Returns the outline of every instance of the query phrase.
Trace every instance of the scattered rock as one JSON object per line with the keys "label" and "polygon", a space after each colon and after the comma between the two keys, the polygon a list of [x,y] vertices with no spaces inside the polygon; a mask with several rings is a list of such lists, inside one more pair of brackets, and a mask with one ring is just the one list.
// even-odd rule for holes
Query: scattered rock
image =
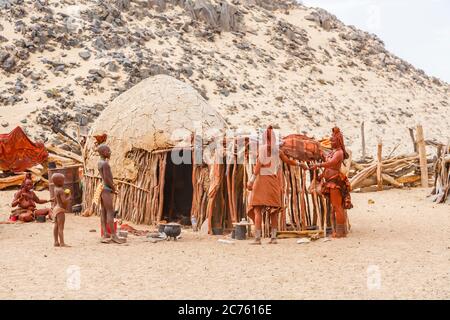
{"label": "scattered rock", "polygon": [[83,52],[79,52],[79,56],[84,60],[88,60],[91,56],[91,53],[88,51],[81,51]]}
{"label": "scattered rock", "polygon": [[16,59],[14,57],[10,56],[4,60],[2,64],[2,67],[5,71],[10,72],[12,71],[16,64]]}

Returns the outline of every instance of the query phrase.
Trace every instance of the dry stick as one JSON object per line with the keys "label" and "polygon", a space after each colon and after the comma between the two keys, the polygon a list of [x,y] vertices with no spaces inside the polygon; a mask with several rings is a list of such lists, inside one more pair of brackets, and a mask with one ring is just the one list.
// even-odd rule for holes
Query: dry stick
{"label": "dry stick", "polygon": [[[319,222],[319,231],[323,230],[322,229],[322,218],[320,207],[318,202],[317,185],[317,169],[314,169],[313,172],[313,200],[314,206],[316,209]],[[325,233],[326,231],[326,225],[325,227]]]}
{"label": "dry stick", "polygon": [[[114,182],[115,181],[120,184],[123,184],[128,185],[135,188],[145,192],[149,193],[152,191],[147,189],[146,189],[139,186],[135,184],[130,183],[125,181],[114,178]],[[98,177],[93,175],[85,174],[84,176],[91,178],[97,179],[101,180],[101,177]]]}
{"label": "dry stick", "polygon": [[244,147],[244,162],[243,167],[244,165],[243,180],[243,199],[244,208],[248,207],[247,206],[246,202],[247,196],[247,155],[247,151],[245,145]]}
{"label": "dry stick", "polygon": [[414,153],[418,153],[416,140],[414,134],[414,129],[412,128],[408,128],[410,136],[412,140],[414,148]]}
{"label": "dry stick", "polygon": [[310,226],[311,226],[311,216],[310,212],[309,203],[308,194],[306,186],[307,181],[306,176],[306,170],[302,170],[302,180],[303,186],[302,184],[304,202],[307,227]]}
{"label": "dry stick", "polygon": [[[196,213],[198,201],[198,191],[199,193],[198,186],[198,178],[197,180],[198,167],[194,162],[193,164],[191,177],[191,181],[193,190],[192,200],[193,198],[191,209],[190,216],[196,216]],[[197,220],[198,222],[198,217]]]}
{"label": "dry stick", "polygon": [[421,125],[417,125],[416,133],[417,135],[417,139],[416,137],[419,153],[420,164],[421,176],[421,184],[423,188],[428,188],[428,171],[426,154],[426,150],[424,138],[423,129]]}
{"label": "dry stick", "polygon": [[159,177],[160,181],[159,180],[160,187],[159,204],[158,215],[156,221],[157,222],[159,222],[162,218],[163,211],[164,197],[165,180],[164,178],[166,170],[167,154],[167,152],[160,157],[160,173]]}
{"label": "dry stick", "polygon": [[289,174],[289,179],[288,181],[290,190],[289,195],[289,200],[291,212],[292,220],[297,230],[298,229],[300,228],[300,222],[298,218],[296,202],[297,193],[295,180],[293,171],[291,167],[287,165],[288,176]]}
{"label": "dry stick", "polygon": [[236,184],[237,166],[238,168],[237,162],[237,158],[235,157],[233,157],[233,163],[232,182],[232,202],[234,215],[233,218],[234,221],[232,222],[238,222],[238,214],[236,190]]}
{"label": "dry stick", "polygon": [[295,224],[292,213],[290,191],[291,190],[290,183],[290,177],[287,175],[290,175],[289,171],[289,167],[285,164],[283,164],[284,167],[283,174],[285,182],[285,186],[284,188],[286,192],[284,196],[284,200],[287,213],[289,217],[291,224]]}
{"label": "dry stick", "polygon": [[307,229],[306,207],[305,202],[305,176],[304,172],[302,168],[298,167],[297,170],[300,174],[300,179],[302,180],[298,181],[302,184],[300,185],[301,189],[301,194],[300,201],[301,209],[301,213],[302,229],[305,230]]}
{"label": "dry stick", "polygon": [[284,230],[286,229],[287,221],[286,221],[289,216],[289,205],[287,200],[288,198],[287,189],[288,191],[288,184],[287,179],[285,174],[284,163],[283,166],[283,170],[282,175],[283,179],[283,183],[282,202],[283,200],[282,206],[283,204],[282,214],[280,218],[281,220],[282,226],[282,228],[280,223],[280,230]]}
{"label": "dry stick", "polygon": [[[315,180],[315,176],[313,170],[308,170],[310,175],[310,185],[309,189],[312,190],[311,195],[312,204],[313,210],[313,217],[312,224],[313,226],[317,226],[317,222],[319,218],[319,211],[316,205],[315,196],[315,190],[314,190],[316,186]],[[309,202],[309,196],[308,198],[308,204]],[[309,193],[308,191],[307,194]]]}
{"label": "dry stick", "polygon": [[345,173],[348,178],[350,172],[352,163],[352,159],[353,155],[351,150],[348,150],[349,159],[347,159],[347,164],[345,166]]}
{"label": "dry stick", "polygon": [[387,158],[389,158],[387,159],[391,158],[392,155],[397,149],[401,144],[402,143],[398,143],[393,149],[390,153]]}
{"label": "dry stick", "polygon": [[[314,216],[316,212],[314,212],[314,207],[312,210],[311,207],[310,198],[308,190],[306,187],[306,175],[308,171],[310,178],[310,186],[311,184],[311,172],[310,170],[306,170],[304,171],[305,179],[305,197],[307,206],[308,220],[308,224],[311,226],[316,226],[316,221],[312,221],[314,220]],[[311,198],[312,204],[314,201],[311,194]],[[313,217],[311,217],[311,211],[313,211]]]}
{"label": "dry stick", "polygon": [[[328,206],[327,199],[322,194],[321,199],[324,212],[324,220],[323,224],[324,232],[324,237],[327,237],[327,222],[328,210]],[[334,229],[334,222],[331,216],[331,212],[330,214],[330,219],[332,228],[332,232]]]}
{"label": "dry stick", "polygon": [[291,215],[292,221],[295,226],[296,230],[300,230],[300,222],[298,218],[297,211],[296,202],[296,197],[295,178],[293,178],[293,173],[292,169],[288,166],[287,165],[288,175],[288,179],[289,189],[290,191],[288,195]]}
{"label": "dry stick", "polygon": [[362,161],[365,161],[366,157],[366,152],[365,135],[365,131],[364,124],[365,126],[364,120],[361,125],[361,131],[362,147]]}
{"label": "dry stick", "polygon": [[434,165],[434,191],[436,194],[437,190],[437,185],[439,174],[438,169],[438,165],[441,158],[442,153],[443,145],[439,145],[437,149],[437,159]]}
{"label": "dry stick", "polygon": [[382,144],[381,139],[378,143],[377,154],[377,185],[378,191],[382,191],[383,189],[382,170]]}
{"label": "dry stick", "polygon": [[196,201],[198,202],[196,205],[196,214],[195,214],[198,224],[198,226],[201,226],[202,220],[202,211],[203,199],[204,191],[203,193],[204,180],[203,169],[201,165],[198,165],[196,169],[197,174],[196,175],[197,179],[196,183],[197,187],[197,194]]}
{"label": "dry stick", "polygon": [[280,216],[280,230],[285,230],[286,228],[286,205],[286,189],[287,185],[286,178],[283,171],[282,176],[283,180],[282,197],[283,202],[282,203],[282,212]]}
{"label": "dry stick", "polygon": [[298,172],[293,168],[291,168],[292,181],[293,197],[292,195],[293,200],[293,204],[294,216],[296,217],[297,225],[300,231],[303,226],[301,219],[301,208],[299,204],[299,198],[300,188],[299,190],[298,186],[300,183],[300,178],[297,176]]}
{"label": "dry stick", "polygon": [[355,176],[351,179],[351,186],[353,190],[356,189],[359,184],[367,178],[374,174],[376,172],[377,166],[376,164],[373,164],[371,167],[367,168],[360,172]]}
{"label": "dry stick", "polygon": [[230,196],[232,193],[231,187],[232,189],[231,178],[231,164],[227,163],[226,166],[225,175],[226,173],[226,186],[228,195],[227,200],[228,205],[231,216],[234,216],[232,200],[231,196]]}

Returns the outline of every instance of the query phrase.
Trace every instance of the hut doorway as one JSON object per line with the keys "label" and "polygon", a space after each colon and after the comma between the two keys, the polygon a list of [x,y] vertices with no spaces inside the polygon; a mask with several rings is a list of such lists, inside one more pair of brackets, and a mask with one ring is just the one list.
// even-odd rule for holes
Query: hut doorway
{"label": "hut doorway", "polygon": [[[169,222],[177,222],[183,225],[190,225],[190,218],[193,196],[192,174],[193,168],[192,164],[174,164],[169,154],[166,158],[166,164],[164,188],[163,219]],[[189,150],[184,150],[180,153],[182,154],[186,152],[192,152]]]}

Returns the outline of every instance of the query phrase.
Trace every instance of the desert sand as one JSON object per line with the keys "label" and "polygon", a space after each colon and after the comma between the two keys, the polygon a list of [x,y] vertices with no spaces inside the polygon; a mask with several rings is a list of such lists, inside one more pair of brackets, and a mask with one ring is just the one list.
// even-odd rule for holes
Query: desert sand
{"label": "desert sand", "polygon": [[[144,237],[129,236],[126,245],[104,244],[99,243],[99,218],[67,215],[65,236],[71,248],[52,248],[52,223],[0,224],[1,257],[0,262],[0,299],[268,299],[450,299],[450,240],[448,234],[450,228],[449,205],[437,205],[426,198],[430,190],[414,189],[410,190],[394,190],[377,193],[353,194],[355,207],[349,214],[353,226],[349,238],[327,242],[321,240],[307,244],[297,244],[295,239],[281,240],[277,246],[264,245],[260,247],[249,246],[247,241],[225,244],[217,241],[224,237],[204,236],[185,228],[179,241],[151,243]],[[0,195],[0,221],[6,220],[10,209],[8,205],[14,191],[2,191]],[[80,283],[72,281],[79,270]],[[48,193],[42,192],[41,197],[48,197]],[[150,228],[145,226],[136,226],[140,229]]]}

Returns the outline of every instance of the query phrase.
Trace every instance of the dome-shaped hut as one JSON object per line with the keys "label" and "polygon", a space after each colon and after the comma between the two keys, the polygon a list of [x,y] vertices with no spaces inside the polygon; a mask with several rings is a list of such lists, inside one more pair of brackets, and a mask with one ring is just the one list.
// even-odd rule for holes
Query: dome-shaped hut
{"label": "dome-shaped hut", "polygon": [[[145,79],[113,100],[93,125],[90,136],[107,134],[107,144],[112,150],[110,165],[120,191],[115,203],[122,218],[137,223],[153,224],[166,217],[172,220],[179,217],[189,218],[192,204],[193,192],[192,178],[193,174],[192,155],[194,137],[201,140],[203,146],[208,144],[216,137],[221,135],[227,127],[225,120],[205,100],[197,91],[187,84],[165,74]],[[87,209],[92,211],[94,194],[97,186],[101,181],[97,169],[97,163],[99,159],[94,140],[90,138],[85,146],[85,158],[86,162],[84,204]]]}
{"label": "dome-shaped hut", "polygon": [[[234,224],[247,217],[247,181],[253,170],[251,156],[255,143],[250,136],[238,136],[227,137],[223,135],[227,127],[225,120],[190,86],[169,76],[161,75],[144,80],[119,96],[107,107],[93,125],[90,136],[107,135],[106,143],[112,150],[110,163],[119,192],[115,205],[121,218],[136,223],[155,224],[162,220],[177,221],[188,224],[191,215],[196,217],[199,225],[207,221],[208,233],[218,234],[232,228]],[[326,199],[316,194],[308,195],[309,185],[306,178],[308,171],[313,182],[312,171],[283,165],[284,180],[283,197],[284,209],[279,217],[279,229],[307,232],[307,228],[325,230],[322,225],[329,225],[331,220]],[[101,181],[97,169],[98,156],[94,138],[89,138],[84,151],[85,167],[83,201],[86,212],[99,212],[100,205],[94,203],[94,194]],[[214,162],[206,164],[197,159],[199,149],[213,151]],[[266,215],[264,234],[268,235],[269,228],[268,215]],[[226,146],[226,148],[214,148],[217,146]]]}

